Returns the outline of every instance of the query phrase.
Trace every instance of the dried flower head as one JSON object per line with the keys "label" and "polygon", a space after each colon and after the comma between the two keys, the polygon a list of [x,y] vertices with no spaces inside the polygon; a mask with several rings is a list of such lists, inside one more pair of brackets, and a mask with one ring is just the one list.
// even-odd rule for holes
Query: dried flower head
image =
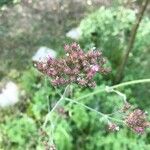
{"label": "dried flower head", "polygon": [[69,112],[67,110],[66,111],[64,107],[59,107],[58,109],[57,107],[57,112],[61,117],[66,118],[69,116]]}
{"label": "dried flower head", "polygon": [[119,126],[117,124],[113,123],[109,123],[107,129],[108,127],[108,130],[113,132],[118,131],[119,131]]}
{"label": "dried flower head", "polygon": [[126,112],[132,107],[130,103],[126,102],[125,102],[122,109],[123,112]]}
{"label": "dried flower head", "polygon": [[149,125],[149,124],[146,119],[146,115],[144,111],[143,113],[143,111],[139,109],[135,109],[134,111],[129,113],[125,120],[125,122],[127,125],[129,127],[134,131],[137,133],[141,134],[145,132],[144,131]]}
{"label": "dried flower head", "polygon": [[108,69],[103,66],[105,64],[105,60],[103,57],[101,52],[96,50],[90,50],[86,53],[83,51],[77,43],[73,43],[70,45],[65,45],[64,48],[66,54],[64,58],[56,59],[50,57],[46,62],[35,62],[36,68],[41,72],[45,74],[51,78],[52,80],[52,82],[51,82],[54,86],[63,85],[71,83],[75,83],[80,85],[83,86],[87,86],[91,87],[96,85],[96,84],[93,78],[98,73],[103,74],[108,72]]}
{"label": "dried flower head", "polygon": [[56,150],[56,149],[55,145],[50,145],[49,150]]}

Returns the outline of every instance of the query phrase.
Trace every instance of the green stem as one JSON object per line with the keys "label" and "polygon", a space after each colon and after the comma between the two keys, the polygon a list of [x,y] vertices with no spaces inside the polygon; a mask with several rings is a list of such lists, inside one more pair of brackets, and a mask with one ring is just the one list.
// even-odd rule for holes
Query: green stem
{"label": "green stem", "polygon": [[[126,86],[131,85],[142,83],[146,83],[150,82],[150,79],[141,79],[139,80],[135,80],[122,83],[112,86],[108,87],[111,89],[113,89]],[[76,100],[80,100],[94,95],[98,93],[100,93],[106,91],[106,87],[99,89],[95,91],[93,91],[93,92],[86,95],[82,96],[78,98],[76,98]]]}
{"label": "green stem", "polygon": [[[106,87],[99,89],[93,92],[86,95],[80,97],[75,100],[67,98],[65,96],[67,89],[68,85],[65,89],[64,94],[63,92],[63,96],[62,94],[61,97],[57,102],[55,106],[53,108],[46,116],[46,118],[44,122],[43,127],[44,128],[46,127],[47,123],[50,119],[51,114],[56,108],[63,100],[64,99],[73,103],[75,103],[86,108],[87,109],[95,112],[102,116],[104,116],[115,121],[115,120],[117,121],[116,119],[109,116],[107,115],[109,114],[104,114],[100,112],[98,112],[98,111],[83,104],[77,101],[78,100],[80,100],[91,96],[101,92],[105,92],[106,91]],[[113,89],[125,86],[137,84],[142,83],[146,83],[150,82],[150,79],[142,79],[138,80],[130,81],[122,83],[112,86],[108,87],[111,89]]]}
{"label": "green stem", "polygon": [[102,116],[106,116],[106,115],[92,108],[87,106],[88,105],[84,105],[84,104],[72,99],[66,98],[65,96],[65,100],[69,101],[69,102],[77,104],[87,109],[95,112]]}
{"label": "green stem", "polygon": [[[62,94],[60,98],[55,105],[51,110],[51,112],[50,110],[46,116],[45,120],[42,127],[43,127],[43,130],[45,128],[47,124],[50,119],[52,112],[58,107],[65,97],[66,92],[69,86],[69,84],[65,89],[63,95]],[[52,123],[52,122],[51,121],[51,123]]]}
{"label": "green stem", "polygon": [[46,127],[47,123],[50,119],[50,116],[52,113],[58,106],[62,101],[64,98],[65,97],[61,97],[57,102],[50,112],[46,115],[46,118],[44,122],[43,127],[44,129]]}
{"label": "green stem", "polygon": [[113,88],[117,88],[125,86],[137,84],[142,83],[146,83],[150,82],[150,79],[141,79],[139,80],[135,80],[122,83],[112,86],[110,87]]}
{"label": "green stem", "polygon": [[109,114],[105,114],[94,109],[84,104],[72,99],[66,98],[65,99],[65,100],[70,102],[73,103],[74,103],[85,108],[98,114],[103,117],[105,117],[108,121],[108,119],[113,120],[117,122],[119,122],[123,123],[123,121],[117,119],[109,116]]}

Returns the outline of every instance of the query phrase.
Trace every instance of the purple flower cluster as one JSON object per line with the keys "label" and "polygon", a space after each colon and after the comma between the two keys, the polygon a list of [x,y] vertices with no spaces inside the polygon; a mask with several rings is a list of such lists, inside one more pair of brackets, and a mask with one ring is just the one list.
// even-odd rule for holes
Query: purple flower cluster
{"label": "purple flower cluster", "polygon": [[[123,122],[131,129],[135,132],[139,134],[143,134],[146,128],[150,127],[150,123],[147,119],[146,113],[139,109],[135,109],[134,106],[127,102],[125,102],[125,103],[121,109],[120,110],[124,115],[120,118],[122,122]],[[109,122],[107,126],[107,129],[110,131],[117,131],[119,130],[119,126],[115,123]]]}
{"label": "purple flower cluster", "polygon": [[129,127],[134,131],[137,133],[141,134],[145,132],[143,131],[149,126],[149,122],[146,121],[146,115],[143,111],[139,109],[135,109],[135,110],[129,113],[125,120],[125,122],[127,125]]}
{"label": "purple flower cluster", "polygon": [[105,64],[105,60],[103,57],[101,52],[96,50],[90,50],[86,53],[83,51],[77,43],[73,43],[70,45],[65,45],[64,48],[66,55],[65,57],[60,59],[48,58],[47,61],[43,62],[36,62],[36,66],[39,71],[45,74],[50,77],[51,77],[52,81],[51,81],[54,86],[63,85],[73,83],[80,84],[78,85],[92,87],[96,85],[96,84],[93,78],[98,73],[103,74],[108,72],[108,69],[103,66]]}

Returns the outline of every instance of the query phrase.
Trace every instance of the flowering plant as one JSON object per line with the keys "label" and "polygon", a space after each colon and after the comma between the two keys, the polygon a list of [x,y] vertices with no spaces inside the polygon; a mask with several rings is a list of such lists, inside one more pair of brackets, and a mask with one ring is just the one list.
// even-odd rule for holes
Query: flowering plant
{"label": "flowering plant", "polygon": [[[49,112],[46,117],[41,130],[42,135],[48,136],[45,130],[49,120],[51,123],[52,129],[53,131],[53,122],[51,116],[52,112],[54,112],[60,103],[64,100],[81,106],[98,114],[102,117],[104,117],[107,123],[108,129],[110,131],[119,131],[119,125],[116,123],[121,123],[127,126],[137,133],[140,134],[144,133],[145,129],[150,126],[150,124],[147,120],[146,113],[140,109],[136,108],[127,102],[126,95],[115,89],[127,85],[148,82],[150,82],[150,79],[136,80],[123,83],[109,87],[106,87],[102,89],[99,89],[81,97],[75,99],[71,98],[66,94],[72,83],[78,84],[78,85],[86,87],[92,87],[96,86],[96,82],[94,80],[94,76],[97,74],[103,74],[108,73],[110,69],[104,67],[105,62],[106,62],[101,52],[93,49],[85,53],[80,47],[77,43],[73,43],[70,45],[64,45],[64,49],[66,53],[65,57],[60,59],[55,59],[50,57],[42,61],[38,62],[34,62],[37,69],[45,75],[51,78],[51,82],[53,86],[67,85],[62,95],[59,92],[60,98],[55,105]],[[109,114],[105,114],[79,102],[81,100],[101,92],[113,92],[122,98],[123,102],[122,107],[118,110]],[[52,136],[51,140],[47,139],[44,143],[47,148],[51,148],[52,150],[56,149],[54,143]],[[118,113],[122,114],[120,118],[114,118],[113,116]]]}
{"label": "flowering plant", "polygon": [[97,50],[91,50],[86,53],[83,51],[77,43],[73,43],[70,45],[65,45],[64,48],[66,55],[64,58],[58,59],[54,59],[50,57],[45,61],[37,62],[36,65],[37,69],[48,76],[51,77],[52,81],[51,80],[52,85],[56,86],[61,85],[65,85],[73,83],[80,84],[78,85],[92,87],[96,85],[95,81],[93,79],[97,72],[103,74],[108,72],[110,70],[104,67],[105,61],[105,60],[102,55],[102,52],[101,52]]}

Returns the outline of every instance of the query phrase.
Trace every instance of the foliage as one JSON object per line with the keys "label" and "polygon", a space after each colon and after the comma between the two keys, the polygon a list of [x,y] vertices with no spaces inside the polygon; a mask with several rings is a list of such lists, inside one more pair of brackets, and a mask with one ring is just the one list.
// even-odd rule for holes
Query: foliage
{"label": "foliage", "polygon": [[[35,146],[35,141],[37,141],[37,130],[35,121],[31,118],[25,115],[23,116],[16,116],[16,118],[10,118],[6,121],[5,125],[1,125],[1,130],[4,136],[5,135],[6,135],[5,140],[4,138],[0,145],[6,149],[16,149],[21,150],[23,146],[26,150],[26,148],[31,148],[32,150]],[[28,143],[27,145],[25,144]]]}
{"label": "foliage", "polygon": [[[121,58],[120,57],[121,52],[126,45],[126,38],[127,38],[126,34],[129,34],[129,32],[131,28],[131,26],[135,20],[135,12],[131,10],[120,10],[124,8],[121,8],[116,10],[110,9],[106,9],[103,7],[102,6],[99,10],[94,13],[90,15],[82,21],[81,20],[80,28],[82,33],[82,37],[81,39],[83,43],[87,46],[90,46],[89,44],[91,44],[94,46],[101,48],[104,52],[105,55],[110,57],[112,56],[114,57],[110,59],[115,63],[114,61],[116,61]],[[120,13],[117,12],[119,11]]]}
{"label": "foliage", "polygon": [[4,5],[7,5],[19,3],[21,0],[0,0],[0,7]]}
{"label": "foliage", "polygon": [[[108,133],[104,126],[107,124],[107,120],[93,112],[87,110],[77,105],[69,103],[62,103],[60,107],[64,108],[67,113],[67,116],[64,116],[56,110],[52,117],[54,127],[54,139],[58,149],[61,150],[70,150],[79,149],[83,150],[102,149],[106,150],[115,149],[137,149],[138,146],[144,149],[149,149],[150,145],[149,140],[149,132],[146,133],[141,137],[135,134],[131,131],[124,129],[117,133]],[[59,97],[56,90],[52,88],[48,80],[45,80],[37,71],[36,73],[32,67],[31,69],[25,72],[24,73],[20,82],[24,87],[28,93],[29,98],[30,102],[26,104],[27,109],[23,113],[19,118],[17,115],[12,118],[9,117],[6,121],[1,124],[1,130],[0,135],[1,147],[4,149],[14,150],[15,149],[19,150],[26,149],[36,149],[40,150],[44,149],[41,143],[41,137],[38,133],[41,126],[43,122],[48,110],[47,99],[49,95],[50,106],[53,107]],[[114,94],[101,93],[94,96],[78,101],[89,106],[99,111],[106,113],[110,113],[116,110],[121,106],[122,102],[119,97]],[[91,89],[87,88],[78,89],[78,86],[74,86],[73,91],[73,96],[76,97],[83,96],[92,91]],[[129,102],[135,104],[137,100],[133,97],[131,89],[121,89],[128,95],[126,96],[130,98]],[[51,125],[49,121],[47,128],[48,134],[51,129]],[[41,79],[40,81],[40,85],[38,85],[37,79]],[[35,80],[31,80],[33,76]],[[23,84],[25,80],[27,84]],[[105,87],[102,84],[101,87]],[[29,87],[29,89],[26,88]]]}
{"label": "foliage", "polygon": [[[106,9],[108,8],[101,7],[99,10],[91,14],[81,21],[80,26],[79,26],[82,33],[82,36],[80,40],[83,46],[88,47],[95,46],[103,51],[105,56],[107,56],[111,63],[114,71],[118,65],[119,65],[122,57],[121,57],[123,53],[127,46],[130,33],[132,26],[135,22],[136,17],[136,13],[134,10],[128,9],[121,7]],[[140,56],[139,55],[144,52],[143,51],[149,47],[150,33],[150,19],[147,17],[145,17],[142,22],[139,28],[134,46],[132,55]],[[131,63],[135,62],[133,58]]]}
{"label": "foliage", "polygon": [[[117,133],[108,133],[104,126],[107,124],[106,118],[98,115],[94,112],[92,112],[75,104],[64,102],[58,108],[62,107],[66,112],[66,116],[60,113],[56,109],[52,116],[54,128],[54,140],[59,150],[77,150],[75,149],[84,150],[121,150],[119,149],[128,150],[150,150],[150,132],[149,130],[142,136],[134,134],[132,131],[126,128]],[[24,150],[33,149],[42,150],[44,149],[41,143],[41,135],[39,135],[39,131],[47,113],[48,113],[48,108],[51,109],[60,97],[58,92],[62,92],[63,88],[55,90],[50,84],[49,80],[46,79],[33,68],[29,68],[28,70],[23,72],[19,82],[21,86],[26,92],[26,98],[28,101],[25,105],[25,110],[19,112],[21,115],[16,114],[13,116],[5,114],[5,121],[1,121],[0,128],[0,149],[5,150]],[[131,10],[121,8],[109,9],[101,8],[101,9],[92,14],[81,22],[80,27],[83,33],[81,40],[82,46],[88,48],[94,46],[102,49],[105,54],[110,60],[110,66],[116,67],[119,63],[121,55],[127,44],[131,27],[135,19],[135,12]],[[137,57],[131,57],[130,60],[125,80],[131,80],[134,78],[145,77],[145,73],[144,71],[146,59],[148,59],[148,51],[150,24],[149,18],[145,17],[139,29],[133,53],[132,55]],[[120,108],[122,102],[116,94],[100,93],[78,101],[98,111],[105,113],[110,113]],[[145,94],[148,90],[148,86],[143,86],[139,85],[139,87],[120,88],[127,96],[129,100],[128,101],[132,104],[138,105],[149,112],[149,96]],[[74,84],[72,94],[73,97],[80,97],[94,91],[91,88],[80,88]],[[106,78],[101,77],[97,79],[99,86],[96,88],[100,88],[111,84],[111,81]],[[51,127],[51,123],[49,121],[46,129],[50,135]],[[60,44],[57,39],[56,43],[59,45],[55,47],[60,49]],[[16,112],[16,106],[14,106],[12,111]],[[139,68],[143,66],[143,70]]]}
{"label": "foliage", "polygon": [[12,0],[0,0],[0,6],[12,3],[14,1]]}

